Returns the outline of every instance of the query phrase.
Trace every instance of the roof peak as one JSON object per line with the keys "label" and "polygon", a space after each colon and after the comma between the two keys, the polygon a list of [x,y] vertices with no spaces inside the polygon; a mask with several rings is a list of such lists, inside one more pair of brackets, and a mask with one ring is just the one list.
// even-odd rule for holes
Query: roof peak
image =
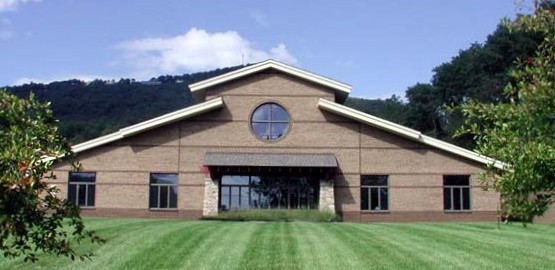
{"label": "roof peak", "polygon": [[208,88],[253,74],[268,69],[274,69],[290,75],[327,87],[335,91],[336,96],[338,100],[345,100],[352,88],[350,85],[298,68],[272,59],[269,59],[264,61],[249,65],[243,68],[233,71],[202,81],[189,85],[190,91],[194,94],[203,92]]}

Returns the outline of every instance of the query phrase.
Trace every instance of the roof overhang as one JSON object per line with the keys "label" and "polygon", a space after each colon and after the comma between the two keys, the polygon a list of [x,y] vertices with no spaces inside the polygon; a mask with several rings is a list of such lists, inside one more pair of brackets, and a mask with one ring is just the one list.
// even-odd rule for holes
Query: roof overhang
{"label": "roof overhang", "polygon": [[326,87],[334,90],[337,100],[342,103],[346,98],[350,92],[352,87],[350,85],[322,76],[273,60],[267,60],[256,64],[250,65],[240,69],[196,83],[189,85],[190,90],[194,97],[202,96],[207,88],[234,80],[246,76],[268,69],[274,69],[282,72]]}
{"label": "roof overhang", "polygon": [[72,147],[72,152],[77,153],[112,142],[137,134],[171,123],[192,117],[224,106],[223,98],[217,98],[179,110],[139,123],[119,130],[118,131],[92,140],[78,144]]}
{"label": "roof overhang", "polygon": [[473,161],[487,165],[492,165],[496,168],[503,169],[507,167],[507,164],[489,157],[480,154],[434,138],[425,135],[420,132],[403,126],[356,110],[321,98],[318,103],[318,107],[323,110],[337,114],[345,117],[368,125],[401,136],[450,153]]}
{"label": "roof overhang", "polygon": [[334,168],[338,166],[335,156],[332,154],[283,154],[261,153],[206,153],[204,159],[204,165],[209,167],[213,166],[248,167],[304,167],[327,168]]}

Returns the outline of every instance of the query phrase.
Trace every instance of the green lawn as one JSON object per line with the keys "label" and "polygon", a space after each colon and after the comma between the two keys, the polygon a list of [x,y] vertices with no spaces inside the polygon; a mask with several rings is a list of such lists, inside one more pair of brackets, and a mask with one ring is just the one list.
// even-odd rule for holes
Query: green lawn
{"label": "green lawn", "polygon": [[520,224],[503,225],[499,231],[495,223],[431,223],[385,224],[279,222],[246,222],[194,221],[127,219],[88,219],[86,223],[108,241],[102,246],[87,244],[81,247],[94,251],[95,255],[90,261],[77,261],[51,256],[41,256],[40,261],[34,264],[0,258],[0,269],[339,269],[343,270],[350,269],[555,269],[555,225],[531,225],[524,229]]}

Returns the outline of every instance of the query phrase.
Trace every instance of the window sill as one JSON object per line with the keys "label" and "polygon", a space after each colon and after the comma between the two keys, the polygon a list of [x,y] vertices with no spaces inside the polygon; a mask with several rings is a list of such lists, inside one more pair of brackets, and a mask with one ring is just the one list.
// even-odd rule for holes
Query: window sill
{"label": "window sill", "polygon": [[390,210],[361,210],[361,213],[368,214],[390,214]]}
{"label": "window sill", "polygon": [[472,213],[472,210],[444,210],[444,213],[449,214],[468,214]]}
{"label": "window sill", "polygon": [[150,211],[159,212],[178,212],[178,209],[176,208],[149,208]]}
{"label": "window sill", "polygon": [[80,210],[84,210],[87,211],[91,210],[95,210],[97,209],[93,206],[79,206]]}

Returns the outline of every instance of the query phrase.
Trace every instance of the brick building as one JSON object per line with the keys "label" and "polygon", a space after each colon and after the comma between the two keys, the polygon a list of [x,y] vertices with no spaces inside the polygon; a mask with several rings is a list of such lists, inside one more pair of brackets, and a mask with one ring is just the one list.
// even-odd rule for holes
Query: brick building
{"label": "brick building", "polygon": [[198,218],[224,211],[258,208],[299,209],[318,209],[334,211],[346,221],[463,221],[496,220],[500,199],[498,194],[481,189],[477,176],[491,160],[468,150],[425,136],[419,132],[341,105],[350,92],[350,86],[273,60],[268,60],[189,86],[198,104],[120,130],[116,132],[72,147],[84,169],[80,172],[71,172],[68,164],[59,164],[55,170],[58,178],[53,181],[69,199],[81,205],[84,214],[97,216]]}

